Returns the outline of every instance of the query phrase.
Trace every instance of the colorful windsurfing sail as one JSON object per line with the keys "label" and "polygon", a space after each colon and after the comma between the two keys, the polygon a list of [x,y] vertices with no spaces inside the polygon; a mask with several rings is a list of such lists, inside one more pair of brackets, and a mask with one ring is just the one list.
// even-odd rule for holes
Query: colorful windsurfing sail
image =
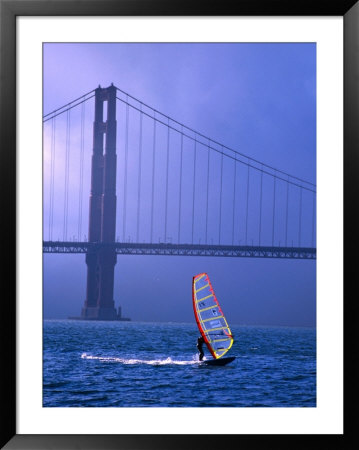
{"label": "colorful windsurfing sail", "polygon": [[202,273],[193,277],[192,290],[193,304],[194,312],[197,324],[200,331],[210,352],[215,359],[221,358],[231,347],[233,343],[233,337],[225,317],[216,297],[207,273]]}

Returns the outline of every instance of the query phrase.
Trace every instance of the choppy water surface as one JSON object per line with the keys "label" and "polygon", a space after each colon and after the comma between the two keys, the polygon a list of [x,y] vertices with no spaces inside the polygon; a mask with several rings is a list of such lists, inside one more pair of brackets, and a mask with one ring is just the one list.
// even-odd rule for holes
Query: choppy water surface
{"label": "choppy water surface", "polygon": [[[196,351],[198,332],[195,324],[120,322],[69,321],[44,321],[43,357],[43,406],[48,407],[240,407],[316,407],[316,329],[302,328],[231,326],[235,341],[227,356],[236,356],[236,360],[224,367],[203,366],[199,363]],[[206,357],[211,358],[207,350]]]}

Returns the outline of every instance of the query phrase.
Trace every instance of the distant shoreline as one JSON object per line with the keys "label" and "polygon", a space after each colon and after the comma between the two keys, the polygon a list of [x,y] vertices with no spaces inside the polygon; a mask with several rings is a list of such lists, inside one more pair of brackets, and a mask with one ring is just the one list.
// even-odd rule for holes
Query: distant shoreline
{"label": "distant shoreline", "polygon": [[[69,318],[44,318],[43,320],[44,322],[57,321],[61,321],[65,322],[69,321],[74,322],[78,321],[79,322],[102,323],[111,323],[124,322],[136,324],[140,323],[147,324],[166,324],[183,325],[183,324],[196,326],[195,322],[189,322],[177,321],[179,322],[171,321],[151,321],[135,320],[124,318],[117,320],[89,320],[73,317]],[[243,324],[231,323],[231,327],[252,328],[289,328],[294,329],[298,328],[303,329],[311,329],[316,330],[316,326],[304,325],[281,325],[247,324]]]}

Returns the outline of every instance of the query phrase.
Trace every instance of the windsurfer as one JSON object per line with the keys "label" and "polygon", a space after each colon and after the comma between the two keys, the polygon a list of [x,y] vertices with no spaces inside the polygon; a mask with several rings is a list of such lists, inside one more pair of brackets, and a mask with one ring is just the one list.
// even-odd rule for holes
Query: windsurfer
{"label": "windsurfer", "polygon": [[204,339],[201,335],[197,340],[197,348],[199,352],[199,360],[202,361],[204,354],[203,349]]}

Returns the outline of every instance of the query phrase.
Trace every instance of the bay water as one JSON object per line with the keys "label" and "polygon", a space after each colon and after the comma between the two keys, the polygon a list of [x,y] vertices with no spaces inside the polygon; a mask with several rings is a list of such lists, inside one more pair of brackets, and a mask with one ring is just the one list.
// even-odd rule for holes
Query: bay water
{"label": "bay water", "polygon": [[[43,407],[316,407],[316,330],[312,328],[265,327],[230,325],[234,338],[234,344],[226,356],[235,356],[236,360],[223,367],[205,366],[198,361],[196,343],[199,333],[196,324],[179,323],[116,322],[68,320],[45,320],[43,330]],[[209,352],[205,348],[205,357],[211,359]]]}

